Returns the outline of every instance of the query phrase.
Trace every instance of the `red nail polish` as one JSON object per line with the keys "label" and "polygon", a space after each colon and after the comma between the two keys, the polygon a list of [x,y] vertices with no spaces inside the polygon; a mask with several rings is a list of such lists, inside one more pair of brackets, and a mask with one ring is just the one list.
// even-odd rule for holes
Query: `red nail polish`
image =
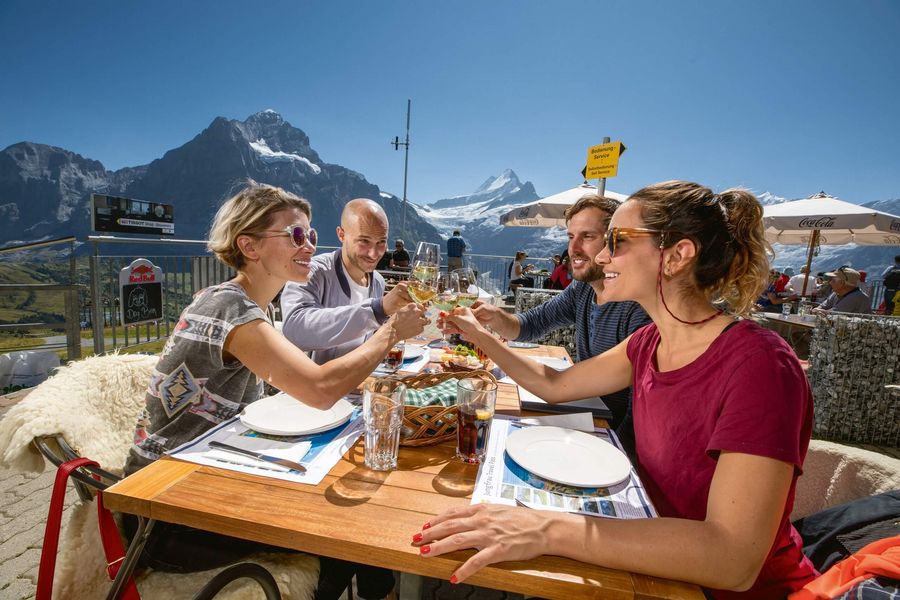
{"label": "red nail polish", "polygon": [[430,521],[429,523],[424,524],[422,527],[423,530],[428,529],[431,527]]}
{"label": "red nail polish", "polygon": [[412,539],[414,543],[415,542],[419,542],[422,540],[423,536],[421,533],[415,533]]}
{"label": "red nail polish", "polygon": [[458,579],[456,575],[452,575],[449,580],[450,583],[452,584],[456,584],[458,583]]}
{"label": "red nail polish", "polygon": [[424,555],[427,554],[431,551],[431,547],[428,545],[426,545],[419,548],[420,552],[420,554]]}

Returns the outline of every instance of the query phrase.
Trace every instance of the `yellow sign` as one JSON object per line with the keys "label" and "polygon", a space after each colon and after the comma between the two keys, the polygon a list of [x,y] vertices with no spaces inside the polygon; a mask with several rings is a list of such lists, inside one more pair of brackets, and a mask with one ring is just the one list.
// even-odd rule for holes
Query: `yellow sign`
{"label": "yellow sign", "polygon": [[625,145],[618,141],[593,146],[588,149],[587,165],[585,179],[595,179],[613,177],[617,175],[617,169],[619,157],[625,151]]}

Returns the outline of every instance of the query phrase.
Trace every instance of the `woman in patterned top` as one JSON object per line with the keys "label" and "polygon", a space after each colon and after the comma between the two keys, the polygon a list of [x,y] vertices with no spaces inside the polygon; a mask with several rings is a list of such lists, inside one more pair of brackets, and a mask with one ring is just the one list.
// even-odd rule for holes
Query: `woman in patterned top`
{"label": "woman in patterned top", "polygon": [[[311,406],[326,410],[366,379],[396,342],[420,333],[427,322],[422,309],[411,303],[393,315],[376,333],[357,349],[326,364],[317,365],[275,329],[267,314],[273,299],[287,281],[307,281],[318,235],[310,226],[310,203],[277,187],[252,182],[218,209],[210,233],[208,247],[222,263],[238,271],[233,280],[201,290],[183,313],[163,351],[147,390],[146,407],[150,422],[145,437],[131,449],[125,468],[126,476],[239,413],[248,404],[261,397],[264,381]],[[253,542],[226,537],[171,524],[158,523],[141,557],[141,563],[158,570],[185,572],[204,570],[230,563],[261,549],[273,550]],[[347,583],[333,583],[334,564],[344,579],[347,563],[323,561],[318,598],[336,597]],[[379,583],[361,597],[382,598],[390,592],[394,583],[389,571],[374,570]]]}
{"label": "woman in patterned top", "polygon": [[764,236],[761,205],[751,193],[734,189],[717,194],[695,183],[669,181],[640,189],[614,212],[604,248],[595,259],[604,269],[604,301],[637,300],[654,321],[608,351],[561,372],[517,356],[482,329],[469,310],[457,309],[448,320],[525,388],[551,403],[601,395],[632,385],[636,467],[661,518],[655,519],[610,519],[484,504],[449,511],[432,519],[412,540],[426,558],[470,547],[480,550],[457,569],[450,581],[461,581],[487,564],[553,554],[614,568],[700,584],[712,598],[782,599],[814,578],[815,570],[803,554],[800,539],[789,520],[795,491],[812,430],[812,399],[808,382],[793,351],[778,335],[740,317],[749,313],[766,280],[769,247]]}

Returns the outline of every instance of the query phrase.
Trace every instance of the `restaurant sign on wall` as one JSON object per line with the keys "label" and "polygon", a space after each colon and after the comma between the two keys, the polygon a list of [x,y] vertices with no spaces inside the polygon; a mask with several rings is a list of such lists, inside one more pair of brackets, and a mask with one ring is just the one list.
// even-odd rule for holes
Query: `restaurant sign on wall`
{"label": "restaurant sign on wall", "polygon": [[162,316],[163,299],[162,288],[162,270],[146,259],[139,258],[135,260],[128,266],[120,271],[119,277],[121,318],[124,325],[131,325],[160,320]]}

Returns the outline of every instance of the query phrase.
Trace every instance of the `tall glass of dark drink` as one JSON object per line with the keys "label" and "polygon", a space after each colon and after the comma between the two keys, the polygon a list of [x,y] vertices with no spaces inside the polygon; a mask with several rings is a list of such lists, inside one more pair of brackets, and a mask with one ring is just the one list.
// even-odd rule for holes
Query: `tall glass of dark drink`
{"label": "tall glass of dark drink", "polygon": [[476,464],[481,463],[484,459],[492,420],[494,415],[497,389],[497,383],[471,378],[459,380],[457,391],[457,406],[458,412],[457,435],[457,457],[465,462]]}

